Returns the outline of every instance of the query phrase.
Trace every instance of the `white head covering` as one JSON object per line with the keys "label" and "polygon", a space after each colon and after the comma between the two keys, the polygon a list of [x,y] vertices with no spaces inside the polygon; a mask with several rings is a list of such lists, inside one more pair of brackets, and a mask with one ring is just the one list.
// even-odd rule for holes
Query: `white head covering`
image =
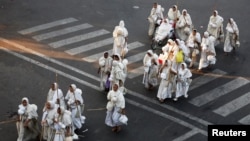
{"label": "white head covering", "polygon": [[123,20],[122,19],[119,23],[120,28],[121,27],[125,27],[125,24]]}
{"label": "white head covering", "polygon": [[55,107],[55,103],[52,101],[48,101],[48,103],[49,103],[51,108],[53,109]]}
{"label": "white head covering", "polygon": [[187,14],[187,11],[188,10],[184,9],[182,11],[182,15],[185,11]]}
{"label": "white head covering", "polygon": [[77,87],[76,86],[75,84],[71,84],[70,86],[71,86],[74,91],[75,91]]}
{"label": "white head covering", "polygon": [[213,11],[216,13],[216,17],[218,15],[218,11],[216,10]]}
{"label": "white head covering", "polygon": [[152,50],[149,50],[146,52],[150,54],[153,55],[153,51]]}
{"label": "white head covering", "polygon": [[24,101],[28,102],[26,103],[29,104],[29,101],[27,97],[23,97],[22,99],[22,103]]}
{"label": "white head covering", "polygon": [[172,44],[175,42],[171,39],[168,39],[168,41],[171,45]]}
{"label": "white head covering", "polygon": [[206,30],[204,33],[204,37],[207,38],[209,37],[209,34]]}

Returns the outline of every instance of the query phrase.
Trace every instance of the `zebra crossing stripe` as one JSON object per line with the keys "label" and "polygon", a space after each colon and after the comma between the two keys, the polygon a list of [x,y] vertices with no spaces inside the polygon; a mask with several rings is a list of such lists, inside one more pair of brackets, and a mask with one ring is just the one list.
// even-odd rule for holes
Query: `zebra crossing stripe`
{"label": "zebra crossing stripe", "polygon": [[238,122],[245,125],[249,125],[250,123],[250,114],[246,116],[239,120]]}
{"label": "zebra crossing stripe", "polygon": [[244,85],[250,82],[246,79],[239,77],[221,86],[211,90],[205,93],[201,94],[201,95],[190,100],[189,103],[193,104],[194,105],[199,107],[204,105],[224,95]]}
{"label": "zebra crossing stripe", "polygon": [[51,32],[38,35],[31,37],[34,39],[38,41],[40,41],[55,37],[63,35],[77,31],[93,27],[93,26],[87,23],[79,25],[78,25],[66,28]]}
{"label": "zebra crossing stripe", "polygon": [[[218,78],[219,77],[220,77],[226,74],[227,73],[223,71],[218,69],[216,69],[211,73],[209,73],[199,77],[195,78],[192,82],[190,86],[189,91],[199,87]],[[216,74],[215,75],[215,76],[212,75]]]}
{"label": "zebra crossing stripe", "polygon": [[220,115],[225,117],[234,112],[249,104],[250,102],[250,92],[249,92],[245,94],[222,106],[212,111]]}
{"label": "zebra crossing stripe", "polygon": [[129,70],[127,77],[131,79],[138,76],[142,75],[144,72],[144,68],[145,67],[141,66],[137,68],[132,70]]}
{"label": "zebra crossing stripe", "polygon": [[19,31],[17,32],[23,35],[29,34],[32,33],[43,30],[54,27],[61,25],[62,25],[78,21],[77,19],[73,18],[65,18],[67,19],[63,19],[48,23],[36,26],[26,29]]}
{"label": "zebra crossing stripe", "polygon": [[108,45],[113,43],[113,38],[110,38],[106,39],[92,43],[85,45],[73,48],[65,51],[67,53],[71,55],[73,55],[80,54],[80,53],[88,51],[94,49]]}
{"label": "zebra crossing stripe", "polygon": [[78,42],[89,39],[103,35],[110,33],[109,31],[102,29],[100,30],[99,30],[88,33],[80,35],[79,35],[65,39],[51,43],[48,45],[54,48],[57,48],[67,45]]}
{"label": "zebra crossing stripe", "polygon": [[133,63],[139,61],[141,61],[141,63],[144,61],[142,61],[146,53],[147,52],[142,52],[137,54],[136,54],[127,58],[128,62]]}
{"label": "zebra crossing stripe", "polygon": [[[85,61],[90,62],[94,62],[98,60],[102,55],[103,57],[103,52],[100,52],[102,53],[98,53],[87,57],[81,58]],[[129,50],[136,49],[136,48],[144,46],[145,45],[137,41],[129,44],[128,43],[128,48]],[[112,54],[112,49],[107,51],[110,53],[108,54]],[[129,62],[128,62],[129,64],[131,63]]]}

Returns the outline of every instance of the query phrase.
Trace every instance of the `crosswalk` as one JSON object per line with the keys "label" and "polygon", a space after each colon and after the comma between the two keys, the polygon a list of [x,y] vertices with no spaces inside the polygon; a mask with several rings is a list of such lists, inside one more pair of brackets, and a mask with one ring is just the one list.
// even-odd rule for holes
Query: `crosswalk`
{"label": "crosswalk", "polygon": [[[95,63],[103,53],[104,48],[111,53],[112,49],[113,39],[111,33],[112,32],[105,29],[97,29],[92,25],[88,23],[83,23],[76,19],[71,17],[71,18],[62,19],[55,21],[39,25],[19,31],[17,32],[25,36],[30,36],[35,40],[39,42],[50,41],[46,42],[51,48],[58,49],[67,46],[64,51],[66,53],[73,56],[76,55],[83,54],[82,59],[90,63]],[[188,98],[188,103],[196,107],[202,107],[219,100],[232,93],[236,90],[249,84],[249,80],[241,77],[237,77],[229,81],[224,84],[216,86],[216,87],[189,99]],[[129,66],[131,63],[134,68],[129,68],[128,78],[132,79],[139,76],[143,74],[142,60],[146,52],[134,51],[130,50],[139,50],[145,46],[144,44],[138,41],[129,42],[128,47],[130,51],[127,57]],[[222,117],[226,117],[236,112],[249,105],[250,101],[250,92],[246,92],[248,93],[243,94],[238,97],[211,110],[213,113],[217,114]],[[224,77],[228,73],[217,68],[210,73],[205,74],[194,79],[193,80],[191,85],[189,91],[191,91],[215,81],[220,78]],[[250,114],[245,116],[238,120],[239,123],[244,124],[250,124]],[[88,54],[89,51],[96,52],[93,54]],[[91,40],[91,42],[84,42],[87,40]],[[70,37],[64,35],[69,35],[70,33]],[[78,42],[77,46],[74,45]],[[83,42],[84,44],[80,44]]]}
{"label": "crosswalk", "polygon": [[[62,19],[55,21],[39,25],[19,31],[17,32],[23,35],[30,36],[35,40],[39,42],[47,41],[51,41],[47,43],[51,48],[58,49],[67,46],[67,49],[63,51],[68,54],[73,56],[76,55],[83,54],[85,55],[81,58],[85,61],[92,63],[96,62],[103,54],[103,51],[100,52],[99,50],[103,50],[103,48],[108,49],[107,51],[111,54],[112,53],[113,39],[110,31],[103,29],[94,29],[94,26],[88,23],[82,23],[75,18],[69,17],[71,18]],[[129,51],[127,58],[128,60],[128,65],[138,62],[142,61],[143,58],[146,52],[142,52],[135,54],[129,53],[133,51]],[[142,72],[142,67],[137,65],[138,67],[132,68],[128,68],[129,72],[127,77],[131,79],[136,77],[142,75],[143,71]],[[135,50],[144,47],[144,44],[138,41],[128,43],[129,50]],[[96,40],[93,42],[77,46],[74,46],[75,43],[81,43],[91,39]],[[95,54],[90,54],[86,53],[86,52],[95,50]],[[65,37],[65,35],[74,34],[78,34],[70,37]],[[92,31],[86,32],[87,29]],[[49,32],[42,33],[44,31],[49,31]],[[72,25],[73,22],[76,25]],[[142,64],[141,62],[137,64]],[[81,31],[81,33],[78,32]]]}

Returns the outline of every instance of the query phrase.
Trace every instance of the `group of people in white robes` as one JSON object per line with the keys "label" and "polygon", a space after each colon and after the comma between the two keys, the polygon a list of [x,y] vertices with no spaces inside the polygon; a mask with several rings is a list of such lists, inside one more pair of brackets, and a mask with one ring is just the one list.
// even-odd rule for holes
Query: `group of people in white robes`
{"label": "group of people in white robes", "polygon": [[62,90],[59,88],[57,82],[52,83],[48,92],[44,108],[43,109],[43,114],[41,120],[41,124],[42,128],[40,132],[38,121],[37,106],[34,104],[29,104],[28,98],[23,98],[18,110],[19,118],[17,123],[18,137],[17,141],[23,141],[31,139],[39,136],[41,141],[43,139],[49,141],[71,141],[79,138],[75,131],[82,128],[82,126],[85,122],[85,116],[83,115],[84,105],[84,101],[82,95],[82,90],[75,85],[76,84],[71,84],[68,89],[66,96],[64,97]]}
{"label": "group of people in white robes", "polygon": [[111,58],[111,55],[110,57],[108,52],[104,52],[103,56],[99,58],[98,63],[99,63],[99,67],[98,72],[100,76],[100,88],[103,92],[104,89],[107,93],[107,112],[105,120],[105,124],[108,126],[112,127],[112,131],[115,132],[119,132],[121,129],[121,125],[126,125],[128,120],[126,115],[125,114],[125,100],[124,96],[126,93],[125,82],[127,75],[127,63],[128,63],[127,59],[123,59],[120,55],[121,54],[113,54]]}

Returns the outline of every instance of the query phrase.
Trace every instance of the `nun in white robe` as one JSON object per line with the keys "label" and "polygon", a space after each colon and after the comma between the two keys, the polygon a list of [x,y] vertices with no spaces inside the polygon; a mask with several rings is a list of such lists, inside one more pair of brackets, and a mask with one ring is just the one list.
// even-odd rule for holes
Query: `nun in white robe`
{"label": "nun in white robe", "polygon": [[188,79],[190,79],[191,76],[192,78],[192,74],[191,72],[187,67],[186,63],[182,63],[181,66],[177,72],[177,77],[176,92],[175,96],[174,101],[177,101],[179,97],[184,96],[186,99],[188,96],[187,91],[188,93],[189,85],[190,85]]}
{"label": "nun in white robe", "polygon": [[18,135],[17,141],[25,141],[33,139],[35,139],[40,135],[40,131],[38,123],[38,116],[37,109],[37,105],[33,104],[30,104],[28,98],[24,97],[23,99],[22,97],[22,104],[19,105],[18,114],[19,116],[17,124],[16,122],[17,127]]}
{"label": "nun in white robe", "polygon": [[216,63],[216,54],[215,50],[214,45],[215,38],[213,36],[209,36],[209,33],[208,32],[204,32],[204,35],[202,39],[201,46],[201,52],[199,64],[198,70],[201,71],[202,68],[205,68]]}
{"label": "nun in white robe", "polygon": [[233,48],[234,50],[237,45],[236,43],[237,43],[238,40],[239,42],[239,31],[238,27],[236,23],[233,19],[234,18],[230,18],[227,24],[226,29],[227,33],[226,31],[226,36],[224,44],[224,52],[227,53],[231,52]]}
{"label": "nun in white robe", "polygon": [[207,33],[208,31],[209,35],[211,35],[216,39],[214,44],[215,44],[216,47],[220,42],[221,41],[225,40],[224,39],[223,24],[224,18],[219,15],[217,10],[214,10],[212,17],[211,15],[209,21],[207,28]]}
{"label": "nun in white robe", "polygon": [[64,96],[62,90],[59,88],[57,83],[55,82],[51,84],[51,88],[50,88],[48,93],[47,96],[47,101],[53,101],[51,102],[55,103],[55,108],[59,107],[60,106],[66,107],[64,99]]}
{"label": "nun in white robe", "polygon": [[148,50],[143,59],[144,73],[143,79],[142,83],[145,84],[146,78],[147,75],[149,71],[149,67],[151,66],[151,61],[153,57],[153,51],[152,50]]}
{"label": "nun in white robe", "polygon": [[182,12],[182,14],[179,18],[179,19],[176,24],[176,29],[177,35],[181,40],[186,41],[191,32],[192,28],[192,23],[191,16],[188,14],[186,9],[185,8]]}
{"label": "nun in white robe", "polygon": [[161,68],[159,72],[161,80],[158,90],[157,95],[157,97],[162,104],[166,98],[172,98],[172,91],[173,83],[176,83],[173,80],[173,74],[177,73],[176,72],[171,66],[171,62],[170,60],[166,60],[164,64]]}
{"label": "nun in white robe", "polygon": [[42,121],[41,120],[42,130],[43,128],[42,133],[43,139],[48,141],[52,141],[52,137],[54,133],[53,132],[53,123],[54,117],[57,112],[57,108],[55,107],[55,103],[52,101],[48,101],[45,106],[46,106],[43,112]]}
{"label": "nun in white robe", "polygon": [[57,112],[54,117],[54,125],[53,123],[54,131],[53,140],[51,141],[65,141],[69,140],[71,141],[73,140],[71,134],[72,136],[72,123],[71,112],[67,110],[64,109],[64,107],[58,107],[57,110]]}
{"label": "nun in white robe", "polygon": [[116,26],[113,32],[114,43],[113,44],[113,54],[119,54],[123,59],[125,56],[128,52],[127,42],[128,38],[128,32],[126,28],[125,29],[125,24],[123,20],[122,19],[119,23],[119,26]]}
{"label": "nun in white robe", "polygon": [[108,52],[104,52],[104,55],[103,56],[99,58],[99,68],[98,72],[100,75],[100,86],[101,90],[109,89],[109,86],[106,86],[106,84],[110,75],[110,74],[112,67],[112,60],[114,60],[110,57]]}
{"label": "nun in white robe", "polygon": [[175,28],[175,23],[176,25],[177,20],[181,15],[179,10],[177,6],[178,5],[175,5],[169,9],[167,16],[171,24],[172,23],[173,24],[173,28]]}
{"label": "nun in white robe", "polygon": [[113,85],[113,89],[107,94],[107,98],[108,102],[112,103],[111,106],[107,106],[107,110],[106,114],[105,123],[106,125],[112,127],[112,131],[116,132],[120,130],[121,128],[120,126],[125,124],[118,121],[122,114],[125,114],[125,99],[121,91],[119,91],[119,84],[117,83]]}
{"label": "nun in white robe", "polygon": [[[67,100],[67,104],[71,113],[72,120],[73,126],[73,131],[77,130],[75,129],[80,129],[85,122],[85,116],[82,115],[84,102],[82,95],[82,90],[78,88],[77,88],[75,84],[71,84],[69,87],[69,89],[65,98]],[[76,134],[74,134],[75,138],[78,138]]]}
{"label": "nun in white robe", "polygon": [[148,34],[149,36],[153,36],[155,30],[155,26],[156,22],[160,19],[163,19],[164,18],[163,14],[164,10],[160,4],[156,3],[154,3],[149,16],[148,17],[149,25]]}
{"label": "nun in white robe", "polygon": [[116,83],[121,84],[123,85],[125,81],[126,77],[126,74],[124,72],[124,65],[121,61],[113,60],[111,73],[110,76],[109,81],[110,79],[111,85],[112,86]]}

